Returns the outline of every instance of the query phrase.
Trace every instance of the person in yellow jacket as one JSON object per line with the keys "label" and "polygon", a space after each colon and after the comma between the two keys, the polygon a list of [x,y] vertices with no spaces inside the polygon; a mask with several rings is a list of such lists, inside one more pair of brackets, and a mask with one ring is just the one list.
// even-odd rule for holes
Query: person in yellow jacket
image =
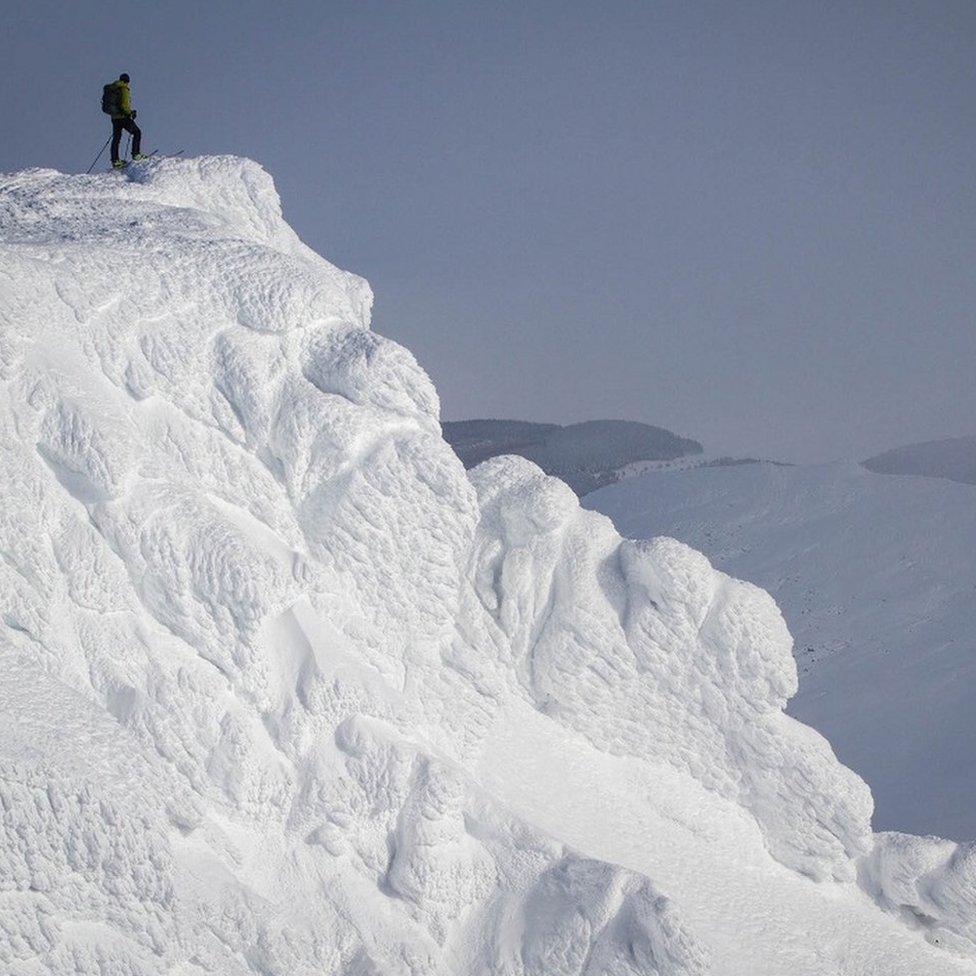
{"label": "person in yellow jacket", "polygon": [[141,152],[141,131],[134,121],[137,113],[131,107],[128,73],[122,73],[117,80],[104,87],[103,100],[103,110],[111,114],[112,124],[111,159],[113,168],[121,168],[124,164],[119,157],[119,148],[122,132],[127,130],[132,136],[132,160],[147,158]]}

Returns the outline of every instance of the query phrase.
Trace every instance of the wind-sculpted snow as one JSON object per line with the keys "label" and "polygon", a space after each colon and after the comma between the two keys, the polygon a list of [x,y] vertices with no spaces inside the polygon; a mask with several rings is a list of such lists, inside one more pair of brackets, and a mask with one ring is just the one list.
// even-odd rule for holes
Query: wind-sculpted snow
{"label": "wind-sculpted snow", "polygon": [[976,842],[963,845],[933,837],[920,837],[892,832],[878,833],[873,853],[861,864],[862,884],[883,906],[899,914],[910,924],[918,927],[932,943],[950,947],[964,954],[971,954],[976,941]]}
{"label": "wind-sculpted snow", "polygon": [[677,763],[706,785],[750,808],[766,831],[771,850],[781,861],[817,877],[851,878],[854,858],[870,846],[870,795],[862,781],[835,761],[823,737],[783,715],[782,708],[797,688],[790,636],[772,600],[763,591],[714,571],[703,556],[672,540],[659,539],[649,543],[622,541],[606,518],[580,509],[576,497],[567,487],[519,458],[488,461],[471,474],[479,489],[482,516],[476,577],[483,604],[495,616],[510,645],[515,668],[533,701],[549,716],[585,733],[601,749]]}
{"label": "wind-sculpted snow", "polygon": [[[766,971],[774,959],[798,973],[863,973],[858,961],[880,952],[889,973],[973,972],[895,918],[903,909],[931,915],[959,954],[972,949],[963,855],[941,871],[938,892],[921,879],[931,857],[893,861],[871,838],[869,790],[835,760],[825,740],[781,713],[795,686],[789,636],[770,598],[713,570],[702,556],[672,541],[623,542],[606,519],[581,511],[571,490],[523,459],[496,458],[468,474],[439,434],[437,392],[409,352],[369,330],[370,288],[305,248],[284,222],[270,178],[245,159],[153,160],[122,175],[68,176],[38,169],[0,179],[0,463],[5,477],[0,519],[0,955],[4,973],[116,976],[455,974],[518,976],[634,976]],[[583,754],[594,782],[621,762],[642,785],[621,805],[632,828],[664,811],[698,880],[676,874],[668,857],[641,858],[572,819],[600,796],[540,803],[519,770],[543,753],[554,735],[553,769]],[[708,914],[723,898],[719,869],[700,856],[723,833],[707,823],[736,823],[743,876],[757,879],[728,910],[757,932],[743,951]],[[791,945],[763,935],[785,899],[797,898],[807,919]],[[805,949],[827,938],[835,968],[819,968]],[[869,904],[851,879],[859,878],[891,914]],[[850,906],[858,924],[836,921]]]}
{"label": "wind-sculpted snow", "polygon": [[936,833],[959,841],[976,838],[976,752],[968,746],[976,739],[976,600],[976,487],[932,478],[880,476],[854,463],[787,467],[764,464],[643,475],[589,496],[581,503],[611,518],[620,531],[635,538],[671,535],[705,552],[720,570],[770,589],[794,636],[800,690],[789,704],[789,713],[823,733],[837,752],[869,782],[875,803],[874,825],[907,833]]}

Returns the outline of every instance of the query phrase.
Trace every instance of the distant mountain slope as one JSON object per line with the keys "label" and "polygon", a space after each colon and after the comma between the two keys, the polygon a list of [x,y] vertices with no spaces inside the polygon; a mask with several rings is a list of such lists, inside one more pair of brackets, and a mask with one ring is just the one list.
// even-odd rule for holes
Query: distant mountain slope
{"label": "distant mountain slope", "polygon": [[512,420],[469,420],[443,423],[443,433],[466,467],[470,468],[492,457],[504,454],[516,454],[534,461],[548,473],[565,480],[580,496],[619,479],[621,468],[641,461],[669,461],[703,452],[700,442],[678,436],[664,428],[631,421],[615,420],[588,421],[565,426]]}
{"label": "distant mountain slope", "polygon": [[976,436],[917,443],[894,449],[865,460],[863,464],[871,471],[888,474],[909,474],[943,478],[967,484],[976,484]]}
{"label": "distant mountain slope", "polygon": [[505,453],[520,454],[543,442],[551,434],[561,429],[559,425],[516,420],[475,419],[455,422],[442,422],[443,435],[468,469],[490,458]]}
{"label": "distant mountain slope", "polygon": [[838,755],[871,783],[876,803],[875,829],[898,829],[972,839],[976,833],[976,623],[976,489],[932,478],[880,477],[855,464],[784,467],[756,465],[651,473],[604,488],[583,500],[585,505],[612,517],[620,533],[633,537],[673,536],[703,551],[718,568],[767,588],[779,605],[794,637],[800,684],[789,712],[828,736]]}

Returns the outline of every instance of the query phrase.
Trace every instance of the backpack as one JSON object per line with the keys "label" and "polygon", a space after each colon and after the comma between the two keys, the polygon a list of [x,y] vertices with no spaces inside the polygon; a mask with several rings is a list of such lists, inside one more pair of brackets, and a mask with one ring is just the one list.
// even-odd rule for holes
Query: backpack
{"label": "backpack", "polygon": [[116,81],[105,85],[104,84],[102,97],[101,108],[104,113],[112,115],[119,114],[120,110],[119,105],[119,87]]}

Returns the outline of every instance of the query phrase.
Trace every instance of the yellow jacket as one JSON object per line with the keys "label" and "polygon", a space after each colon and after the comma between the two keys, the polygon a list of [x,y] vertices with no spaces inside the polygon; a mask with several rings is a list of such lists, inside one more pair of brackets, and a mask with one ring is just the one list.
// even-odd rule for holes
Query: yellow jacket
{"label": "yellow jacket", "polygon": [[118,110],[112,113],[112,119],[128,118],[131,114],[130,90],[128,84],[120,79],[112,83],[118,90],[117,106]]}

